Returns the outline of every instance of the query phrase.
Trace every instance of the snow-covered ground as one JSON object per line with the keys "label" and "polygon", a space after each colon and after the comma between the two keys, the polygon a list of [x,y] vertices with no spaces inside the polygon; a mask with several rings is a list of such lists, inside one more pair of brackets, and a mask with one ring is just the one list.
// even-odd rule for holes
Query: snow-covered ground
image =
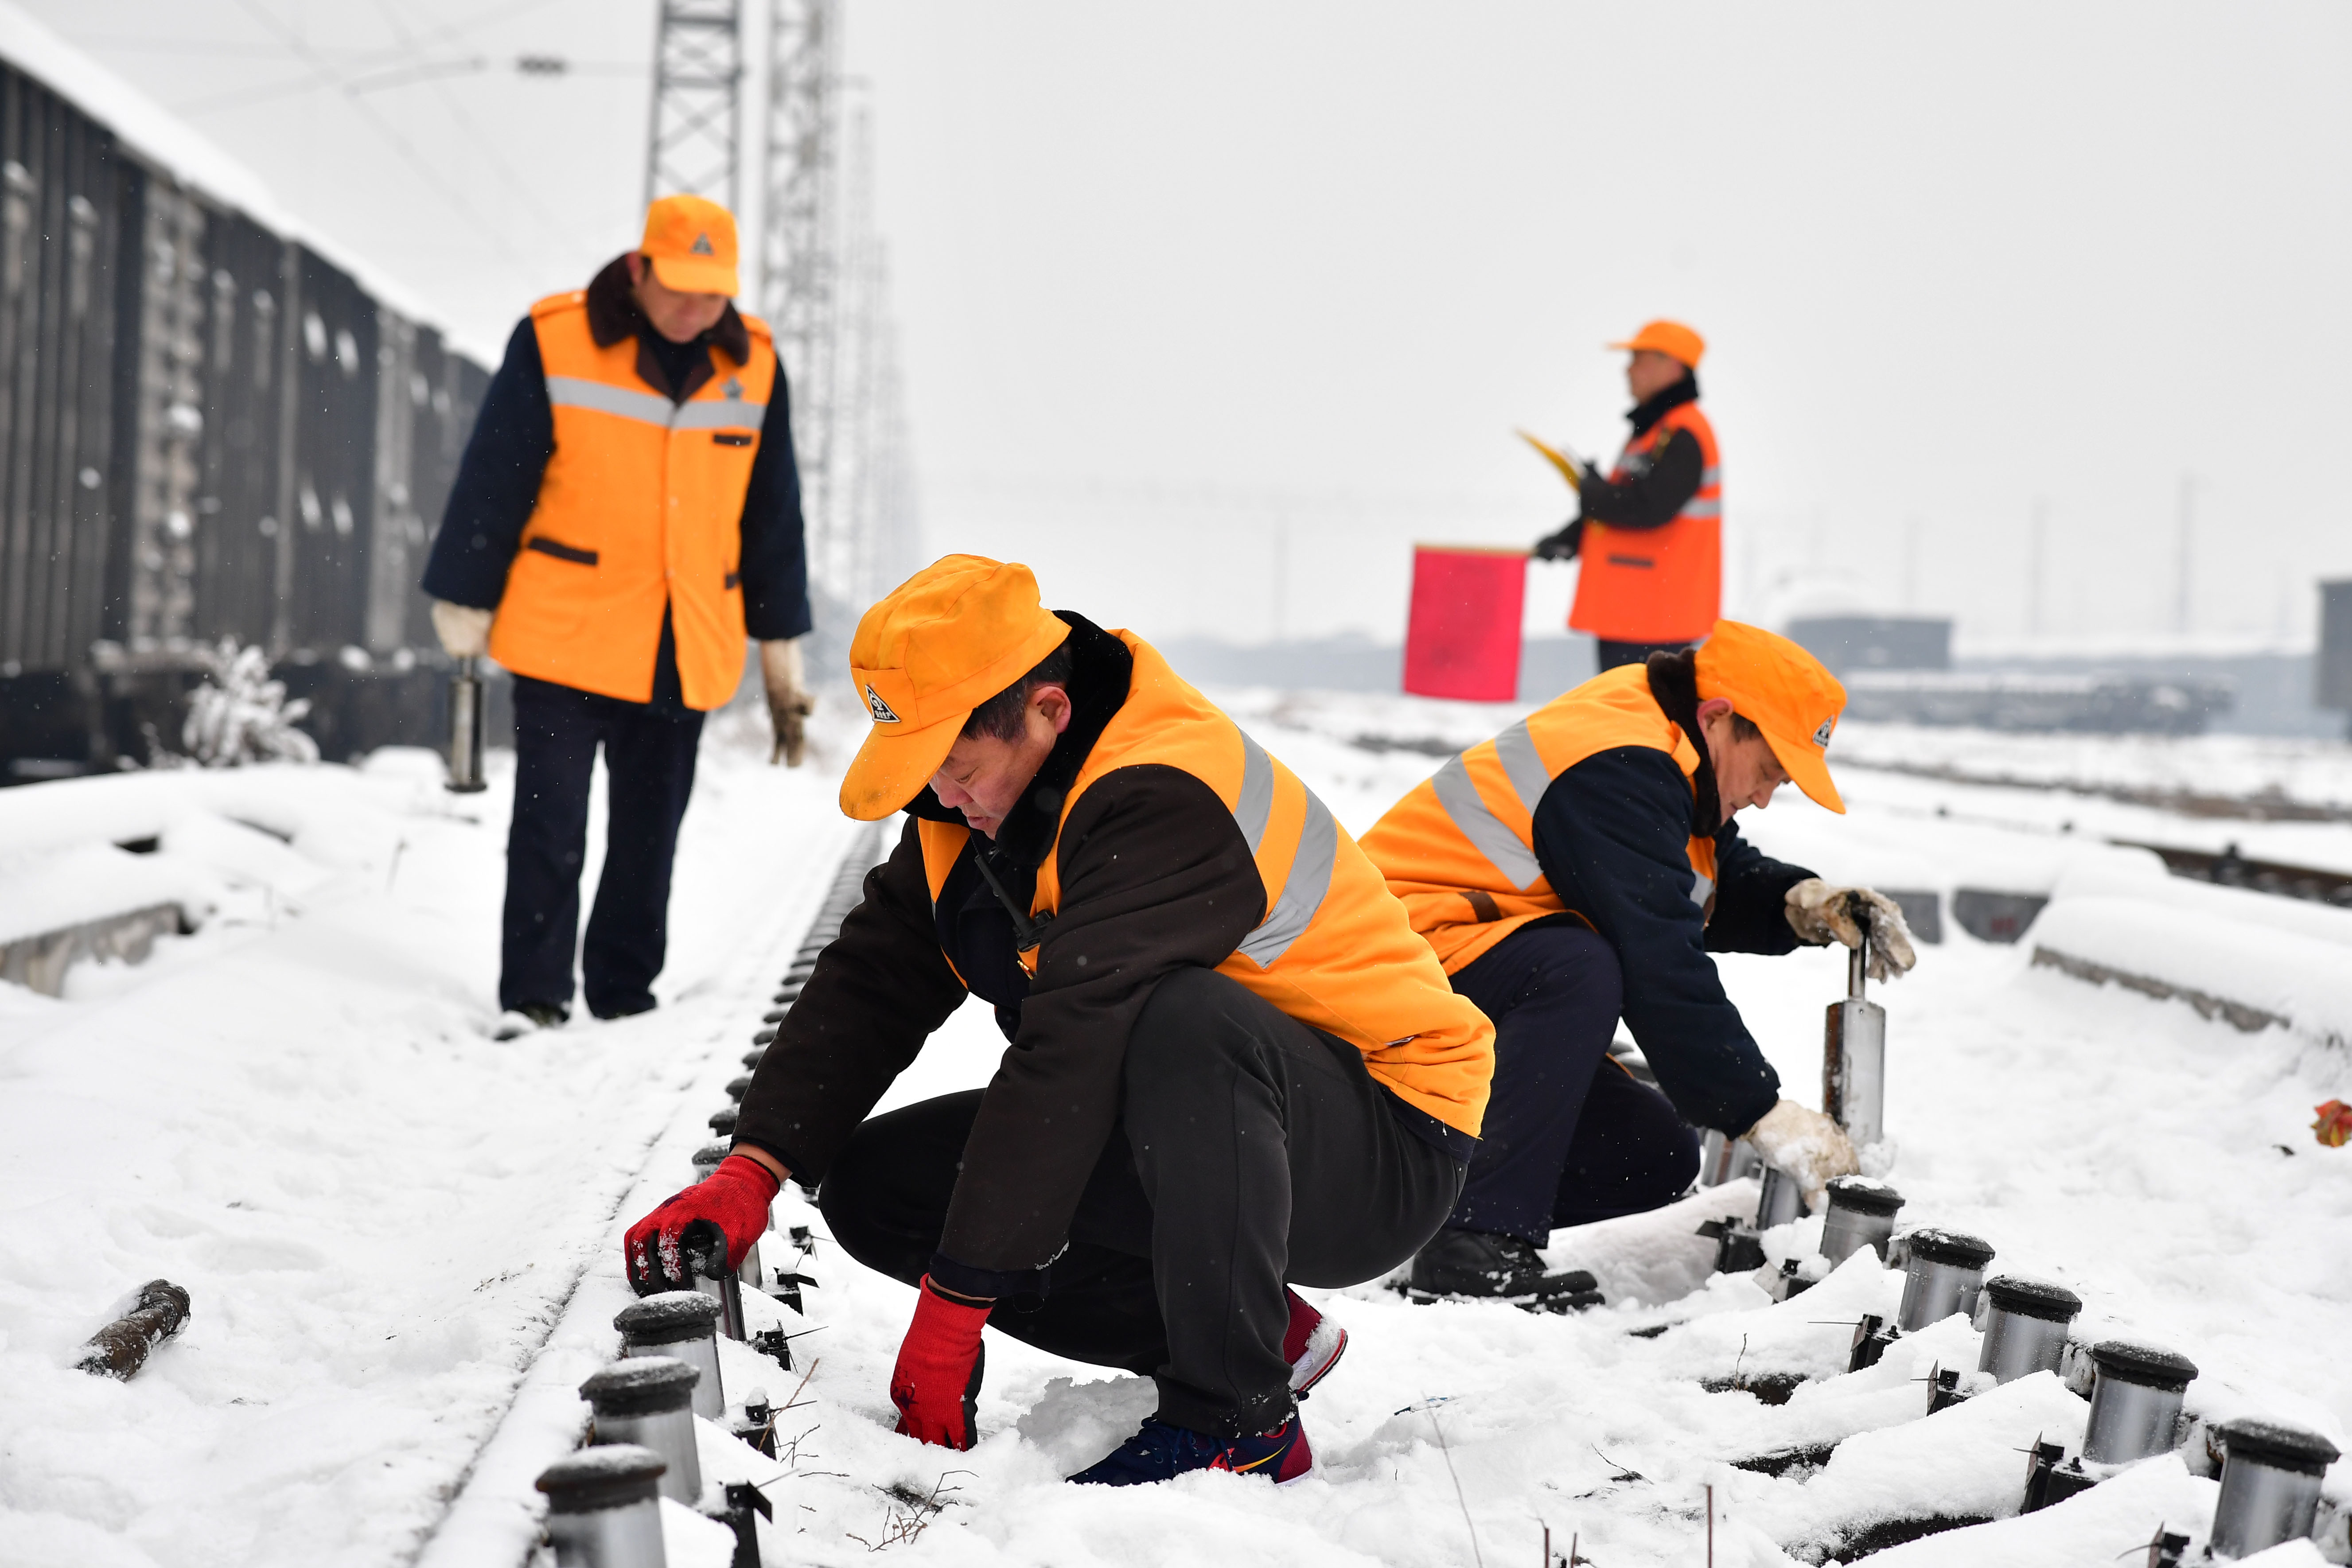
{"label": "snow-covered ground", "polygon": [[1841,727],[1835,749],[1849,758],[1929,768],[1948,768],[1970,776],[2263,799],[2309,806],[2352,807],[2352,771],[2347,768],[2347,747],[2343,742],[2223,734],[2175,738],[2148,735],[2024,734],[1969,729],[1859,722]]}
{"label": "snow-covered ground", "polygon": [[[733,731],[713,735],[680,856],[671,963],[656,1015],[490,1043],[505,776],[484,796],[448,797],[422,754],[382,754],[368,766],[98,782],[0,792],[0,911],[70,851],[95,869],[182,889],[208,916],[142,965],[83,965],[60,1001],[0,990],[0,1202],[17,1242],[0,1259],[0,1564],[520,1563],[534,1527],[530,1477],[575,1439],[585,1411],[567,1391],[613,1351],[620,1229],[688,1176],[687,1159],[854,834],[833,810],[831,773],[771,770]],[[1696,1224],[1754,1201],[1743,1184],[1643,1217],[1556,1237],[1553,1256],[1595,1268],[1612,1304],[1575,1319],[1404,1302],[1375,1283],[1326,1298],[1352,1334],[1346,1361],[1305,1407],[1320,1471],[1290,1489],[1213,1475],[1134,1493],[1063,1486],[1150,1408],[1148,1383],[1050,1359],[992,1333],[979,1447],[955,1456],[893,1436],[885,1385],[912,1294],[846,1261],[792,1188],[776,1223],[817,1227],[805,1316],[753,1306],[803,1337],[794,1374],[728,1345],[729,1391],[798,1392],[779,1464],[706,1429],[705,1475],[771,1482],[770,1563],[1506,1563],[1533,1561],[1545,1530],[1602,1565],[1705,1563],[1709,1486],[1717,1563],[1816,1562],[1886,1521],[2012,1513],[2032,1439],[2074,1436],[2084,1407],[2045,1377],[1924,1417],[1928,1370],[1974,1363],[1976,1333],[1957,1318],[1902,1343],[1870,1373],[1842,1373],[1854,1319],[1892,1310],[1901,1281],[1862,1258],[1782,1306],[1743,1279],[1710,1279]],[[2312,1105],[2352,1091],[2352,1061],[2320,1024],[2245,1033],[2179,1005],[2080,982],[1956,932],[1879,996],[1889,1011],[1891,1171],[1913,1221],[1979,1232],[2005,1268],[2063,1279],[2087,1300],[2081,1331],[2161,1340],[2200,1363],[2189,1407],[2210,1421],[2259,1410],[2346,1438],[2352,1416],[2352,1154],[2312,1141]],[[1764,847],[1831,874],[1914,887],[2032,885],[2076,910],[2167,910],[2135,954],[2146,970],[2197,963],[2201,932],[2260,942],[2246,892],[2177,908],[2137,883],[2146,858],[2105,837],[2189,843],[2210,826],[2112,803],[1847,771],[1848,818],[1789,800],[1745,819]],[[1358,831],[1441,759],[1349,743],[1361,735],[1475,742],[1515,710],[1395,699],[1234,692],[1220,695]],[[1882,1563],[2111,1564],[2164,1522],[2201,1539],[2215,1488],[2195,1449],[2041,1514],[1895,1547]],[[1793,1095],[1817,1097],[1822,1008],[1843,989],[1835,954],[1726,959],[1726,979]],[[127,1385],[74,1371],[75,1350],[121,1294],[158,1275],[190,1288],[195,1318]],[[886,1103],[984,1082],[1001,1040],[979,1007],[959,1014]],[[2083,776],[2146,784],[2208,765],[2124,742],[2086,752]],[[2250,853],[2352,866],[2352,826],[2305,824],[2303,855],[2255,847],[2260,824],[2231,824]],[[724,1563],[726,1538],[674,1511],[672,1563]],[[1834,1443],[1834,1455],[1769,1477],[1728,1461]],[[1777,1373],[1810,1379],[1776,1406],[1737,1386]],[[2352,943],[2324,922],[2287,933],[2323,959]],[[1769,1237],[1777,1254],[1810,1250],[1816,1220]],[[110,842],[159,837],[126,873]],[[2330,1504],[2352,1506],[2352,1464],[2337,1466]],[[2321,1562],[2307,1544],[2262,1561]],[[2033,814],[2058,800],[2074,828]]]}

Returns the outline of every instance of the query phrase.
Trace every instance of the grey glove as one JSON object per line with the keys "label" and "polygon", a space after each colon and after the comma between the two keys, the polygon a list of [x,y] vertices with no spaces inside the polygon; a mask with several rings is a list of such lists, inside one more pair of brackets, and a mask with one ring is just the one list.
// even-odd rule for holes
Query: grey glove
{"label": "grey glove", "polygon": [[1828,1180],[1860,1172],[1857,1152],[1844,1131],[1824,1113],[1783,1098],[1744,1135],[1767,1165],[1782,1172],[1801,1186],[1809,1207],[1818,1207]]}
{"label": "grey glove", "polygon": [[802,764],[805,752],[805,721],[815,706],[815,698],[805,689],[802,652],[798,639],[778,639],[761,642],[761,664],[774,735],[771,760],[794,768]]}
{"label": "grey glove", "polygon": [[439,641],[452,658],[484,656],[496,611],[435,600],[430,603],[431,620]]}
{"label": "grey glove", "polygon": [[1785,897],[1787,921],[1801,940],[1816,945],[1835,942],[1853,949],[1861,944],[1865,922],[1869,938],[1868,976],[1878,982],[1907,973],[1916,963],[1911,935],[1899,906],[1884,895],[1869,889],[1830,885],[1818,878],[1809,878],[1791,886]]}

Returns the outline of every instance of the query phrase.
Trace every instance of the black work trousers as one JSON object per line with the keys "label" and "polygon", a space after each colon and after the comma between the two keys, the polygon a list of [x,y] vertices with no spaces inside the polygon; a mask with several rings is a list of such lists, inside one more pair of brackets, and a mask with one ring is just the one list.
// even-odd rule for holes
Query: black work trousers
{"label": "black work trousers", "polygon": [[1698,1138],[1660,1091],[1638,1081],[1607,1058],[1622,1000],[1617,954],[1601,937],[1579,924],[1559,923],[1518,929],[1454,976],[1454,990],[1478,1005],[1496,1025],[1496,1068],[1481,1142],[1449,1226],[1545,1243],[1551,1230],[1655,1208],[1679,1196],[1697,1174]]}
{"label": "black work trousers", "polygon": [[[1411,1257],[1442,1224],[1459,1190],[1462,1164],[1408,1129],[1352,1046],[1294,1020],[1223,974],[1186,968],[1159,983],[1127,1044],[1121,1119],[1083,1193],[1042,1297],[1000,1300],[989,1320],[997,1330],[1053,1354],[1156,1377],[1161,1420],[1227,1439],[1276,1428],[1294,1408],[1283,1344],[1287,1320],[1285,1283],[1337,1288],[1378,1277]],[[929,1100],[866,1121],[824,1176],[819,1201],[835,1240],[860,1262],[911,1284],[923,1277],[935,1252],[982,1090]]]}
{"label": "black work trousers", "polygon": [[644,1011],[655,1005],[650,987],[666,960],[667,907],[677,836],[692,788],[702,715],[689,710],[671,718],[652,708],[520,676],[514,681],[517,767],[502,929],[501,1006],[571,1004],[593,763],[601,744],[609,778],[606,854],[581,952],[582,988],[590,1012],[606,1017]]}
{"label": "black work trousers", "polygon": [[1600,639],[1597,643],[1597,672],[1604,672],[1624,665],[1644,663],[1651,653],[1657,652],[1680,652],[1691,647],[1689,642],[1658,643],[1626,642]]}

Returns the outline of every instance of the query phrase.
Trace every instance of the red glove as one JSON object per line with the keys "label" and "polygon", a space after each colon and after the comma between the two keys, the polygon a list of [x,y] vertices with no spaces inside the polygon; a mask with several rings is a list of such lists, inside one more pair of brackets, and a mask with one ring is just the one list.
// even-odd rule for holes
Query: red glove
{"label": "red glove", "polygon": [[741,1154],[730,1154],[707,1179],[673,1195],[626,1231],[624,1261],[631,1285],[641,1294],[693,1287],[692,1264],[724,1249],[727,1268],[739,1267],[751,1247],[769,1227],[769,1205],[781,1188],[781,1183],[765,1166]]}
{"label": "red glove", "polygon": [[901,1415],[897,1430],[924,1442],[968,1451],[976,1441],[976,1404],[984,1369],[981,1331],[989,1315],[990,1306],[968,1304],[942,1295],[927,1276],[921,1281],[918,1305],[891,1377],[890,1394]]}

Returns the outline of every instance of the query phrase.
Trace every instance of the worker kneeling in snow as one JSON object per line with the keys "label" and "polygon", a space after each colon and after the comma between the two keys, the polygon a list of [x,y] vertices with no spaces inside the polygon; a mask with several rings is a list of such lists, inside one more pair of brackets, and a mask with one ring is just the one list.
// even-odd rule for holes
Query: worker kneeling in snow
{"label": "worker kneeling in snow", "polygon": [[[972,1445],[984,1324],[1055,1354],[1156,1376],[1160,1409],[1128,1443],[1074,1479],[1124,1485],[1216,1468],[1294,1479],[1312,1465],[1294,1396],[1330,1368],[1345,1336],[1286,1286],[1342,1287],[1381,1275],[1412,1257],[1454,1208],[1488,1095],[1493,1027],[1447,979],[1373,867],[1321,802],[1137,637],[1045,610],[1027,567],[951,555],[920,573],[866,614],[849,660],[874,723],[841,788],[843,809],[866,821],[906,809],[913,819],[806,983],[746,1092],[730,1158],[627,1233],[626,1267],[640,1289],[678,1286],[698,1221],[724,1229],[731,1264],[760,1234],[782,1178],[817,1179],[834,1238],[856,1258],[920,1289],[889,1388],[905,1434],[961,1448]],[[862,1120],[969,992],[992,1004],[1010,1045],[990,1086]]]}
{"label": "worker kneeling in snow", "polygon": [[[1824,758],[1845,694],[1834,677],[1797,644],[1749,626],[1720,621],[1696,651],[1661,652],[1585,682],[1495,737],[1455,756],[1385,815],[1362,842],[1463,994],[1497,1024],[1496,1083],[1481,1143],[1449,1224],[1415,1258],[1411,1286],[1423,1297],[1501,1297],[1557,1306],[1597,1302],[1590,1273],[1549,1273],[1537,1251],[1553,1229],[1655,1208],[1681,1194],[1697,1169],[1696,1125],[1743,1136],[1815,1199],[1827,1179],[1857,1170],[1855,1152],[1838,1125],[1787,1099],[1723,988],[1709,952],[1785,952],[1801,943],[1859,942],[1867,921],[1874,979],[1909,969],[1914,954],[1898,906],[1874,891],[1829,887],[1807,870],[1768,858],[1740,837],[1732,816],[1791,780],[1823,807],[1843,813]],[[1606,1058],[1621,1014],[1665,1093],[1647,1089]]]}

